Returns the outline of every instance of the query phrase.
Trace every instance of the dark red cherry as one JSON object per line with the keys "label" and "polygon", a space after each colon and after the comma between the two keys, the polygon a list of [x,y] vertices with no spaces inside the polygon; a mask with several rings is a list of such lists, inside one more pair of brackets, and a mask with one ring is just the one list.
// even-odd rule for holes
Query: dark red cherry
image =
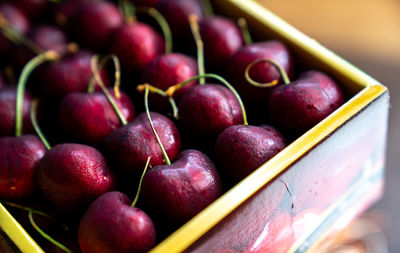
{"label": "dark red cherry", "polygon": [[159,55],[161,55],[165,50],[164,40],[155,30],[148,25],[140,22],[134,22],[132,23],[128,23],[121,26],[112,33],[111,38],[110,51],[118,56],[121,62],[121,65],[124,70],[136,73],[141,73],[144,69],[146,65]]}
{"label": "dark red cherry", "polygon": [[[9,86],[11,87],[5,87],[0,90],[0,136],[11,136],[15,135],[15,119],[16,97],[16,87]],[[30,108],[32,100],[31,95],[27,92],[24,93],[23,102],[22,114],[23,120],[23,133],[33,133],[33,128],[30,117]]]}
{"label": "dark red cherry", "polygon": [[[138,174],[142,171],[145,166],[148,156],[152,157],[150,163],[153,166],[160,165],[165,163],[163,155],[159,145],[153,133],[146,114],[142,113],[130,123],[125,126],[119,128],[112,133],[110,135],[105,141],[105,150],[112,160],[116,163],[118,167],[127,172]],[[152,112],[150,115],[156,131],[167,153],[168,157],[172,160],[178,155],[181,147],[181,139],[177,128],[171,120],[159,113]]]}
{"label": "dark red cherry", "polygon": [[44,195],[49,202],[60,210],[64,212],[81,210],[89,205],[89,203],[106,192],[113,190],[115,186],[115,177],[108,167],[104,158],[100,152],[94,148],[89,146],[78,144],[60,144],[53,147],[47,152],[40,162],[37,169],[37,179],[38,185]]}
{"label": "dark red cherry", "polygon": [[[245,78],[245,71],[248,65],[258,59],[272,59],[281,65],[290,78],[293,78],[294,71],[293,60],[288,50],[284,44],[278,41],[268,41],[266,42],[260,42],[245,46],[238,50],[229,61],[226,71],[227,78],[237,90],[244,100],[254,103],[258,103],[266,100],[271,92],[275,88],[261,88],[251,85]],[[283,82],[279,72],[275,66],[269,63],[263,62],[259,62],[252,67],[249,74],[252,79],[258,82],[263,83],[271,82],[278,79],[279,84]]]}
{"label": "dark red cherry", "polygon": [[[67,133],[68,133],[79,141],[86,144],[98,146],[102,145],[107,136],[122,125],[122,123],[114,109],[103,92],[95,92],[91,93],[83,92],[77,92],[70,94],[63,99],[59,107],[59,119],[60,123]],[[132,103],[127,95],[123,92],[120,93],[121,97],[117,99],[113,90],[109,89],[110,93],[122,114],[128,122],[133,120],[135,115],[135,111]]]}
{"label": "dark red cherry", "polygon": [[0,199],[17,200],[31,196],[32,196],[36,188],[36,180],[35,176],[37,165],[44,155],[46,151],[46,149],[42,142],[35,136],[31,135],[24,135],[17,137],[6,137],[0,138]]}
{"label": "dark red cherry", "polygon": [[198,138],[214,139],[227,127],[243,123],[243,118],[241,109],[238,100],[230,90],[222,85],[212,84],[206,84],[202,85],[196,85],[186,92],[179,105],[179,114],[183,124],[188,131],[194,136]]}
{"label": "dark red cherry", "polygon": [[[170,53],[168,54],[164,54],[157,57],[146,66],[142,79],[142,80],[160,89],[165,91],[171,86],[186,80],[194,76],[198,73],[196,60],[191,57],[177,53]],[[150,98],[151,102],[150,104],[158,109],[165,108],[169,109],[169,105],[165,98],[164,98],[159,95],[153,94]],[[179,103],[183,95],[197,82],[193,81],[181,89],[177,90],[173,97]]]}
{"label": "dark red cherry", "polygon": [[169,223],[174,223],[179,225],[187,221],[206,207],[222,194],[220,179],[217,171],[211,160],[204,154],[196,150],[185,150],[179,154],[175,162],[170,165],[162,165],[156,166],[149,170],[146,174],[143,181],[143,200],[148,207]]}
{"label": "dark red cherry", "polygon": [[212,16],[204,18],[199,22],[201,37],[204,44],[204,52],[205,60],[207,67],[210,71],[216,71],[223,70],[226,65],[233,54],[241,48],[244,44],[243,36],[240,30],[236,24],[230,20],[226,18],[218,16]]}
{"label": "dark red cherry", "polygon": [[[92,54],[87,51],[82,51],[65,57],[61,61],[49,64],[38,73],[40,82],[38,83],[46,96],[53,99],[61,99],[70,93],[75,92],[87,92],[89,82],[92,75],[91,62]],[[105,71],[104,70],[100,73],[105,85],[110,85]]]}
{"label": "dark red cherry", "polygon": [[90,1],[81,6],[78,12],[74,18],[74,28],[77,38],[81,44],[89,48],[97,51],[100,50],[106,50],[110,40],[116,39],[110,36],[112,32],[123,24],[123,19],[117,7],[113,3],[105,1]]}
{"label": "dark red cherry", "polygon": [[324,73],[317,71],[306,71],[297,80],[285,85],[278,86],[271,94],[268,104],[268,112],[274,122],[284,131],[292,135],[297,135],[303,133],[318,123],[343,104],[344,100],[343,94],[337,83]]}
{"label": "dark red cherry", "polygon": [[78,238],[81,250],[85,253],[118,252],[122,253],[135,252],[147,252],[154,246],[156,235],[154,225],[150,217],[143,211],[135,207],[131,207],[131,202],[127,196],[123,193],[114,191],[106,193],[95,200],[90,206],[82,218],[79,227]]}

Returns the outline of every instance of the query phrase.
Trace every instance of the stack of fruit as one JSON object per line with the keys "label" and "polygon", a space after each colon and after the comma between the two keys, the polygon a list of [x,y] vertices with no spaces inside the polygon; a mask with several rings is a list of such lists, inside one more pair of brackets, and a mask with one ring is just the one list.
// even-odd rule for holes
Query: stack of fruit
{"label": "stack of fruit", "polygon": [[[3,204],[28,209],[31,222],[38,232],[58,247],[68,252],[68,248],[43,231],[32,217],[47,216],[44,211],[67,221],[76,227],[78,241],[71,238],[69,248],[76,243],[82,252],[145,252],[175,229],[190,219],[215,200],[223,193],[282,150],[287,144],[325,118],[344,102],[343,94],[333,79],[318,70],[301,71],[295,65],[289,50],[282,42],[274,40],[253,43],[244,19],[237,22],[213,14],[209,3],[197,0],[123,0],[116,3],[110,1],[78,0],[51,1],[47,0],[12,0],[0,2],[0,53],[2,57],[0,79],[0,195]],[[133,196],[140,185],[133,203],[126,195]],[[34,201],[37,208],[28,207]],[[150,113],[149,104],[156,112]]]}

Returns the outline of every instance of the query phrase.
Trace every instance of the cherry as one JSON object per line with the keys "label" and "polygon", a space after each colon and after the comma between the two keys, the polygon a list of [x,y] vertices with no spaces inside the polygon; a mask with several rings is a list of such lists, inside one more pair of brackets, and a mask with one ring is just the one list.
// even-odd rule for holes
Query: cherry
{"label": "cherry", "polygon": [[[145,113],[142,113],[131,122],[125,126],[119,128],[110,134],[106,139],[104,145],[107,153],[118,166],[120,168],[126,172],[137,173],[144,167],[147,157],[151,156],[151,160],[150,164],[153,166],[159,165],[164,163],[164,159],[163,154],[152,131],[149,121]],[[155,128],[158,133],[161,140],[169,157],[173,160],[178,154],[181,147],[181,139],[177,128],[171,120],[159,113],[152,112],[151,117]]]}
{"label": "cherry", "polygon": [[228,19],[223,17],[217,16],[210,16],[203,19],[199,22],[201,36],[204,44],[204,48],[205,60],[208,64],[207,65],[211,70],[216,71],[222,70],[234,53],[240,49],[244,44],[243,37],[240,30],[235,23]]}
{"label": "cherry", "polygon": [[46,151],[46,149],[42,142],[36,136],[30,135],[25,135],[17,137],[6,137],[0,138],[0,199],[17,200],[31,196],[36,189],[35,174],[37,165],[44,155]]}
{"label": "cherry", "polygon": [[[9,27],[18,33],[23,35],[27,34],[30,28],[30,24],[28,19],[25,13],[21,9],[14,5],[10,3],[1,3],[0,6],[1,22],[0,26],[5,26]],[[13,44],[8,38],[1,34],[0,37],[0,55],[5,55],[9,52]]]}
{"label": "cherry", "polygon": [[101,196],[92,203],[82,218],[79,227],[78,238],[81,249],[83,253],[90,252],[96,253],[105,252],[146,252],[152,248],[155,242],[156,234],[153,223],[149,216],[141,210],[131,206],[131,202],[127,196],[120,192],[108,192]]}
{"label": "cherry", "polygon": [[160,1],[157,7],[161,13],[165,18],[171,28],[174,39],[174,45],[177,45],[177,48],[188,47],[184,43],[191,38],[190,27],[188,20],[189,17],[192,13],[201,19],[204,15],[203,12],[202,7],[198,0],[173,0],[175,1],[167,0],[160,0]]}
{"label": "cherry", "polygon": [[35,27],[29,32],[28,36],[34,46],[36,50],[32,52],[32,48],[29,48],[24,45],[18,47],[14,50],[13,55],[13,61],[18,68],[22,68],[26,63],[38,53],[51,50],[55,51],[61,54],[65,52],[67,48],[67,44],[68,40],[66,34],[59,28],[55,26],[51,25],[40,25]]}
{"label": "cherry", "polygon": [[124,70],[136,73],[141,73],[147,64],[151,62],[157,56],[162,54],[165,50],[163,39],[155,30],[146,24],[135,21],[137,22],[132,22],[122,25],[111,34],[112,40],[110,46],[110,51],[118,56],[121,62],[121,65]]}
{"label": "cherry", "polygon": [[[226,71],[227,79],[231,82],[241,95],[246,102],[249,101],[252,103],[259,103],[268,99],[269,95],[274,88],[261,88],[252,86],[245,78],[245,72],[250,63],[258,59],[263,59],[265,58],[274,60],[280,64],[288,74],[290,78],[293,76],[294,72],[293,60],[288,50],[284,44],[278,41],[268,41],[264,42],[260,42],[245,46],[238,50],[229,61]],[[278,70],[271,64],[263,62],[259,62],[253,66],[249,72],[250,77],[254,80],[261,83],[273,82],[274,80],[278,80],[278,83],[282,83],[283,81]]]}
{"label": "cherry", "polygon": [[[17,87],[5,87],[0,90],[0,136],[12,136],[15,132],[15,121],[16,111],[15,107],[16,105],[16,101]],[[32,101],[32,96],[26,91],[23,96],[23,106],[22,110],[23,124],[23,133],[33,133],[33,129],[30,118],[29,111],[30,106]]]}
{"label": "cherry", "polygon": [[220,169],[230,178],[236,182],[240,181],[275,155],[285,147],[284,140],[279,135],[275,135],[268,131],[260,127],[245,125],[237,125],[226,128],[219,136],[215,145],[215,156]]}
{"label": "cherry", "polygon": [[123,19],[117,7],[113,3],[105,1],[89,1],[81,6],[74,18],[74,29],[81,44],[89,48],[96,50],[106,50],[110,40],[114,41],[115,39],[111,34],[114,30],[120,27],[123,23]]}
{"label": "cherry", "polygon": [[204,154],[199,151],[193,150],[185,150],[179,154],[175,162],[169,165],[158,165],[149,170],[145,176],[143,182],[143,199],[146,205],[164,219],[177,224],[181,224],[187,221],[215,200],[222,194],[221,185],[218,173],[212,161]]}
{"label": "cherry", "polygon": [[[54,99],[61,99],[70,93],[79,91],[83,92],[87,91],[89,82],[92,75],[91,62],[92,55],[90,52],[82,50],[75,54],[69,55],[62,59],[61,61],[50,64],[38,74],[41,88],[47,97]],[[101,71],[101,75],[106,86],[110,85],[105,71]]]}
{"label": "cherry", "polygon": [[[158,88],[162,90],[167,90],[171,86],[175,84],[186,80],[198,74],[196,60],[188,56],[182,54],[176,53],[170,53],[168,54],[164,54],[157,57],[152,61],[148,64],[144,71],[142,79],[144,80],[153,86]],[[166,108],[166,101],[158,95],[154,95],[150,97],[152,105],[154,105],[157,109]],[[184,94],[195,84],[194,80],[183,88],[177,91],[174,95],[174,99],[179,102]]]}
{"label": "cherry", "polygon": [[104,158],[100,152],[94,148],[89,146],[78,144],[60,144],[51,148],[44,156],[40,162],[37,169],[37,179],[38,185],[46,199],[56,207],[64,212],[73,211],[78,211],[87,206],[92,201],[103,194],[113,189],[115,185],[115,178],[113,174],[109,169]]}
{"label": "cherry", "polygon": [[[122,123],[117,114],[103,92],[86,93],[82,92],[68,94],[61,102],[59,108],[59,120],[64,129],[72,136],[86,144],[99,146],[103,143],[107,136],[122,125]],[[132,121],[134,119],[135,113],[134,107],[129,98],[124,92],[120,92],[121,96],[120,98],[116,98],[114,91],[110,89],[110,92],[125,119],[128,121]]]}
{"label": "cherry", "polygon": [[338,85],[328,76],[322,72],[311,70],[301,74],[297,80],[287,84],[276,87],[272,93],[268,102],[268,110],[269,114],[278,127],[290,134],[295,136],[303,133],[318,123],[343,104],[344,100],[343,94]]}
{"label": "cherry", "polygon": [[[184,94],[179,105],[179,114],[183,124],[191,135],[206,141],[213,140],[226,128],[230,126],[242,123],[242,119],[246,121],[244,113],[242,113],[243,105],[238,95],[231,85],[226,80],[219,76],[214,74],[205,74],[203,59],[203,46],[201,35],[199,31],[198,18],[194,15],[190,15],[189,20],[191,28],[197,47],[198,69],[199,75],[188,79],[169,88],[166,92],[170,97],[178,90],[193,81],[199,79],[200,85],[194,86]],[[215,84],[205,84],[205,77],[210,77],[218,80],[229,88]]]}
{"label": "cherry", "polygon": [[205,84],[203,85],[196,85],[186,92],[179,105],[179,114],[183,124],[192,135],[198,138],[214,139],[227,127],[243,123],[243,118],[241,108],[234,94],[227,88],[221,85],[215,84]]}

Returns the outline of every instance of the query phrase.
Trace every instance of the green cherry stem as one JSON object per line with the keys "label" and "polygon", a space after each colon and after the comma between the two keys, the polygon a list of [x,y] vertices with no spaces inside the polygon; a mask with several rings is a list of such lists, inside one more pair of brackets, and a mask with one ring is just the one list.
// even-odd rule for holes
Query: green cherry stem
{"label": "green cherry stem", "polygon": [[239,103],[242,113],[243,119],[243,123],[244,125],[248,125],[247,116],[246,111],[244,105],[240,96],[231,84],[222,77],[218,75],[214,74],[203,74],[205,75],[200,75],[194,76],[182,82],[168,88],[165,92],[168,96],[173,96],[174,93],[179,89],[191,82],[197,80],[201,78],[213,78],[219,81],[225,85],[234,95],[237,99]]}
{"label": "green cherry stem", "polygon": [[32,102],[31,106],[30,115],[32,124],[36,133],[47,149],[48,150],[52,149],[49,143],[42,132],[37,121],[37,109],[39,101],[40,100],[36,99]]}
{"label": "green cherry stem", "polygon": [[0,12],[0,29],[2,34],[8,39],[13,42],[17,44],[23,44],[33,52],[36,54],[40,54],[44,51],[38,47],[35,43],[23,35],[14,30],[13,28],[9,26],[8,22]]}
{"label": "green cherry stem", "polygon": [[211,2],[209,1],[211,0],[202,0],[202,2],[201,2],[206,16],[213,16],[214,14],[214,13]]}
{"label": "green cherry stem", "polygon": [[166,20],[162,14],[154,8],[144,7],[138,7],[137,10],[138,13],[145,13],[152,17],[158,24],[160,27],[163,33],[165,41],[165,53],[170,53],[172,52],[173,42],[172,37],[172,33],[167,21]]}
{"label": "green cherry stem", "polygon": [[134,5],[127,0],[119,0],[119,5],[120,11],[123,15],[126,22],[127,23],[134,23],[136,20],[136,10],[134,6]]}
{"label": "green cherry stem", "polygon": [[144,101],[145,105],[145,109],[148,120],[154,135],[155,136],[158,143],[163,154],[164,160],[166,165],[170,165],[171,163],[167,153],[157,133],[153,124],[149,109],[148,101],[149,91],[150,90],[147,86],[145,89]]}
{"label": "green cherry stem", "polygon": [[252,41],[251,35],[249,31],[247,22],[245,18],[242,17],[238,19],[237,23],[241,31],[246,45],[248,45],[252,44],[253,40]]}
{"label": "green cherry stem", "polygon": [[123,125],[127,125],[127,123],[128,123],[126,119],[122,114],[122,113],[116,104],[114,100],[114,99],[105,86],[100,76],[99,71],[98,60],[99,56],[98,55],[94,55],[91,60],[91,66],[93,74],[97,83],[101,88],[105,95],[107,99],[110,103],[117,114]]}
{"label": "green cherry stem", "polygon": [[58,53],[54,51],[47,51],[36,56],[27,63],[23,69],[19,78],[17,86],[16,103],[15,126],[16,130],[16,136],[22,136],[22,126],[23,120],[22,118],[23,98],[27,81],[29,76],[34,69],[43,63],[49,61],[57,61],[60,57]]}
{"label": "green cherry stem", "polygon": [[50,236],[41,229],[39,227],[34,220],[33,215],[33,210],[30,210],[28,216],[29,216],[29,220],[31,224],[37,232],[41,235],[46,239],[52,243],[59,248],[68,253],[73,253],[73,251],[69,249],[62,244],[57,241]]}
{"label": "green cherry stem", "polygon": [[172,98],[174,97],[169,96],[162,90],[147,83],[143,84],[141,84],[137,86],[137,91],[141,93],[147,88],[148,88],[151,93],[154,93],[162,96],[166,98],[169,102],[172,108],[173,112],[173,117],[176,119],[178,119],[178,108],[174,99]]}
{"label": "green cherry stem", "polygon": [[131,205],[131,207],[135,207],[136,204],[138,200],[140,193],[143,179],[146,173],[149,166],[150,161],[151,157],[149,156],[147,159],[146,164],[140,179],[137,192],[133,201]]}
{"label": "green cherry stem", "polygon": [[278,69],[279,72],[285,84],[289,84],[290,80],[288,76],[282,66],[277,62],[273,60],[265,58],[261,58],[256,60],[252,62],[246,67],[245,72],[245,78],[248,82],[254,86],[263,88],[272,87],[278,84],[278,80],[274,80],[270,82],[266,83],[261,83],[256,81],[251,78],[249,73],[252,67],[256,64],[262,62],[266,62],[271,64]]}
{"label": "green cherry stem", "polygon": [[[197,56],[198,70],[199,76],[203,76],[205,74],[204,61],[204,45],[202,40],[201,37],[199,29],[198,18],[196,15],[192,14],[189,17],[189,21],[191,30],[196,44],[197,50]],[[203,77],[199,79],[199,83],[202,84],[200,85],[205,84],[205,77],[204,79]]]}

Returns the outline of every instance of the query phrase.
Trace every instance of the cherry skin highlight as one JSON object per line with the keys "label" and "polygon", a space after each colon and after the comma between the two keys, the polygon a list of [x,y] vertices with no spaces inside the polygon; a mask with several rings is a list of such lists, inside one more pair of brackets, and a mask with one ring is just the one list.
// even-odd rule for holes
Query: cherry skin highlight
{"label": "cherry skin highlight", "polygon": [[36,189],[36,182],[35,173],[39,162],[45,154],[46,149],[42,142],[35,135],[23,135],[18,137],[6,137],[0,138],[0,199],[13,200],[11,201],[18,200],[32,196]]}
{"label": "cherry skin highlight", "polygon": [[104,158],[101,153],[94,148],[89,146],[78,144],[60,144],[53,147],[47,152],[40,162],[37,169],[37,183],[43,194],[50,203],[58,209],[64,212],[77,211],[87,207],[90,202],[106,192],[113,190],[115,183],[115,178],[113,174],[109,169]]}
{"label": "cherry skin highlight", "polygon": [[156,235],[155,229],[152,221],[146,213],[135,207],[131,207],[131,202],[127,196],[123,193],[114,191],[106,193],[95,200],[90,206],[82,218],[79,227],[78,238],[81,249],[83,253],[122,252],[146,252],[154,246]]}

